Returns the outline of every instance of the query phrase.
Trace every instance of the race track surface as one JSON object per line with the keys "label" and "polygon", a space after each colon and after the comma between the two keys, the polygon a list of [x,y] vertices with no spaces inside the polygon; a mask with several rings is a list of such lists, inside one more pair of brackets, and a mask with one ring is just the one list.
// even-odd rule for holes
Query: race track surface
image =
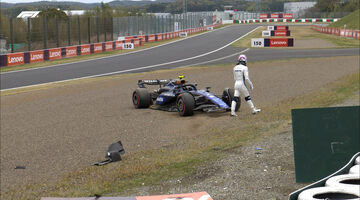
{"label": "race track surface", "polygon": [[[100,75],[104,75],[120,73],[141,72],[149,71],[159,69],[164,69],[175,68],[183,66],[204,64],[205,63],[215,63],[234,62],[238,53],[246,49],[232,47],[227,45],[249,32],[255,29],[259,25],[244,25],[240,26],[230,26],[183,40],[155,48],[124,55],[119,55],[97,59],[65,64],[61,66],[49,67],[19,71],[0,73],[1,82],[0,87],[2,90],[40,84]],[[252,49],[246,52],[251,57],[250,61],[267,60],[289,58],[316,57],[326,57],[348,55],[359,55],[359,49],[337,49],[321,50],[317,49],[309,50],[296,50]]]}

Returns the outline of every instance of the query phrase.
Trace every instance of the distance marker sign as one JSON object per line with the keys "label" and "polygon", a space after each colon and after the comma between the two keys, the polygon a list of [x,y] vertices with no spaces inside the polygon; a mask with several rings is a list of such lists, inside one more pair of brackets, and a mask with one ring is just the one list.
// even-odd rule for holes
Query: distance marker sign
{"label": "distance marker sign", "polygon": [[252,39],[251,40],[251,47],[264,47],[264,38],[254,38]]}
{"label": "distance marker sign", "polygon": [[123,45],[123,49],[134,49],[134,44],[132,43],[124,43]]}
{"label": "distance marker sign", "polygon": [[294,42],[293,38],[276,38],[272,39],[268,38],[255,38],[251,39],[251,47],[292,47],[294,46]]}

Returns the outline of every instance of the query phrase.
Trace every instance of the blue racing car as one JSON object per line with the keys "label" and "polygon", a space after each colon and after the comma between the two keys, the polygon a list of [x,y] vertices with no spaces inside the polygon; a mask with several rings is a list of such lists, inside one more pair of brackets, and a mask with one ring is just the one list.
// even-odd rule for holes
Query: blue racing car
{"label": "blue racing car", "polygon": [[[206,89],[201,90],[197,89],[196,84],[187,84],[183,76],[179,76],[176,80],[139,80],[138,83],[139,88],[138,88],[133,92],[132,99],[135,108],[150,108],[174,112],[178,112],[180,116],[189,116],[193,115],[194,111],[203,111],[207,112],[224,111],[229,111],[235,90],[229,88],[225,88],[222,95],[215,95],[209,92],[210,87],[206,87]],[[160,87],[156,90],[149,92],[145,85],[156,85]],[[236,112],[240,107],[241,101],[236,104]]]}

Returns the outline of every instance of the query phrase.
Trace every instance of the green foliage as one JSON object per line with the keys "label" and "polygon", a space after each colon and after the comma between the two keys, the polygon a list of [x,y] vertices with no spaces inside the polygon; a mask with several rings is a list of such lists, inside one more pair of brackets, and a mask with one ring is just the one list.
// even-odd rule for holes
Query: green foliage
{"label": "green foliage", "polygon": [[42,17],[47,16],[49,18],[57,18],[62,20],[66,20],[68,18],[65,12],[59,9],[54,8],[51,8],[42,10],[39,14],[39,16]]}
{"label": "green foliage", "polygon": [[318,0],[316,5],[315,6],[316,10],[320,12],[352,12],[358,9],[359,9],[359,0],[340,1],[338,0]]}
{"label": "green foliage", "polygon": [[346,28],[351,29],[353,29],[360,30],[360,24],[359,26],[360,20],[360,9],[357,10],[353,12],[349,15],[344,17],[340,20],[336,22],[331,24],[329,27],[343,28],[346,23]]}

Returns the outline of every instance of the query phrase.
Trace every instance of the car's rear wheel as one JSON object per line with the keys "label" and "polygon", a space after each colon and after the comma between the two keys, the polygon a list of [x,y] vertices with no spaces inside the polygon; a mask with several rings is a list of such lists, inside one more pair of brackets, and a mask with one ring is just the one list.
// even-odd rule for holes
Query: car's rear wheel
{"label": "car's rear wheel", "polygon": [[185,93],[178,95],[176,102],[176,106],[178,110],[179,115],[182,116],[189,116],[193,115],[194,105],[195,107],[195,101],[193,96],[189,93]]}
{"label": "car's rear wheel", "polygon": [[[232,102],[234,98],[234,89],[229,88],[225,88],[222,95],[222,99],[230,108],[232,103]],[[238,111],[240,108],[241,104],[241,100],[239,97],[239,100],[236,105],[235,110],[236,111]]]}
{"label": "car's rear wheel", "polygon": [[133,92],[132,99],[133,103],[136,109],[137,108],[148,108],[151,104],[152,99],[151,98],[150,94],[146,88],[138,88]]}

